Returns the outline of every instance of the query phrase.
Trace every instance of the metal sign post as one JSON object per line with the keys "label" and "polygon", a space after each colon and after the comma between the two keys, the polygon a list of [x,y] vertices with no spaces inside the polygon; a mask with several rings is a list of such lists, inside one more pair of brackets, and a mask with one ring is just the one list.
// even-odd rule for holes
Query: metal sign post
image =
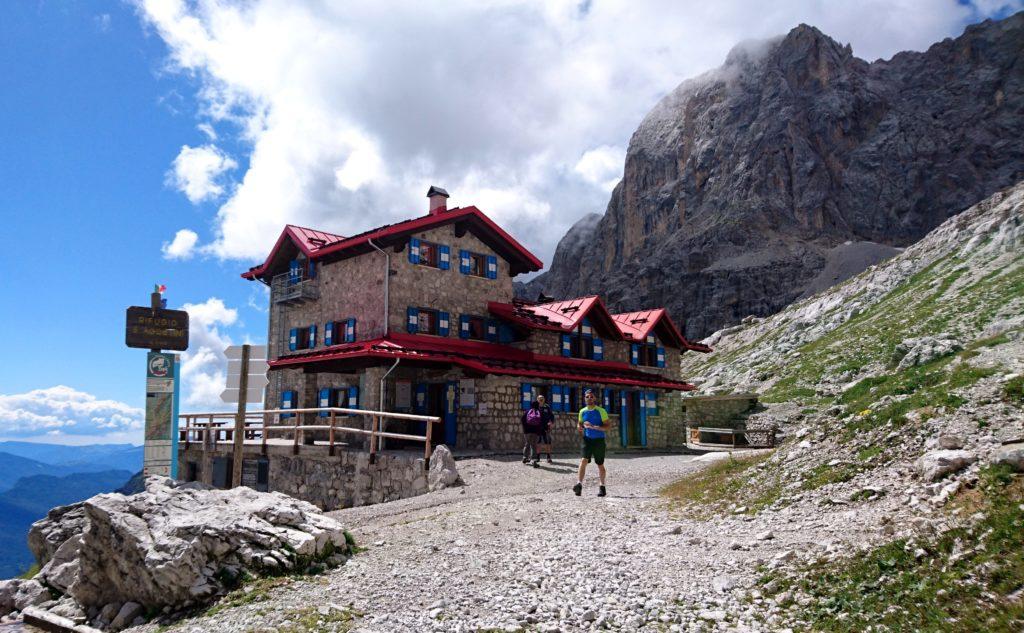
{"label": "metal sign post", "polygon": [[178,350],[186,350],[188,345],[188,312],[164,309],[161,294],[158,290],[151,294],[151,304],[149,308],[134,306],[128,308],[126,318],[126,344],[130,347],[148,348],[146,371],[146,398],[144,442],[143,474],[163,476],[177,478],[177,457],[178,411],[180,395],[180,357],[176,354],[161,352],[162,347]]}

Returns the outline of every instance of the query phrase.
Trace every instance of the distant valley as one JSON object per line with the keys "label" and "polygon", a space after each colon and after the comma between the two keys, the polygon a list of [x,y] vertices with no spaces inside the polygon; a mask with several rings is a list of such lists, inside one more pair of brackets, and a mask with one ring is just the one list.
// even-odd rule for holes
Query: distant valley
{"label": "distant valley", "polygon": [[53,507],[76,502],[96,494],[113,491],[124,485],[134,473],[141,469],[143,447],[128,444],[77,446],[70,446],[17,442],[0,442],[0,578],[8,578],[23,573],[35,562],[26,544],[27,532],[32,523],[41,518]]}

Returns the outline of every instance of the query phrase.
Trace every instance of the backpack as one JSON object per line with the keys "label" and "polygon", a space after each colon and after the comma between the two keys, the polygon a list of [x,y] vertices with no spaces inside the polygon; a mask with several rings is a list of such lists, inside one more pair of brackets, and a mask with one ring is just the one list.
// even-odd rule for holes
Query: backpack
{"label": "backpack", "polygon": [[533,427],[538,427],[538,428],[542,426],[542,416],[540,410],[531,408],[526,414],[526,425]]}

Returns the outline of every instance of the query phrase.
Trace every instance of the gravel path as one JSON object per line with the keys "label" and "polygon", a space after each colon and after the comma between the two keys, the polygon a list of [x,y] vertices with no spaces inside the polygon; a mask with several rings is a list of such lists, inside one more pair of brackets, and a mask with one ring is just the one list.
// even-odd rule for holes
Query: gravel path
{"label": "gravel path", "polygon": [[[555,465],[534,469],[511,458],[469,459],[458,463],[467,485],[397,502],[333,512],[367,549],[331,573],[273,589],[268,601],[226,609],[214,615],[181,622],[173,629],[190,631],[283,630],[305,609],[316,608],[326,617],[334,608],[351,607],[363,614],[354,627],[359,631],[456,631],[501,630],[575,631],[602,628],[629,630],[778,630],[777,609],[751,591],[757,563],[767,561],[782,548],[806,549],[835,535],[836,529],[820,517],[775,517],[771,541],[757,539],[767,525],[744,516],[706,522],[673,516],[657,490],[702,465],[687,455],[610,456],[608,498],[598,498],[596,472],[589,474],[582,498],[571,493],[577,459],[567,455],[556,457]],[[849,532],[854,521],[845,521],[842,531]],[[331,628],[328,620],[313,628]],[[766,625],[755,614],[770,616]]]}

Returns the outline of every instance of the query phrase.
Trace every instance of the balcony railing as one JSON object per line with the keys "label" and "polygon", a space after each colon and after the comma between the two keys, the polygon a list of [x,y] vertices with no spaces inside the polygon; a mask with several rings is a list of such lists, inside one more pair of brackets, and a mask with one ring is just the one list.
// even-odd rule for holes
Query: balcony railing
{"label": "balcony railing", "polygon": [[318,299],[319,295],[318,283],[316,279],[310,279],[303,273],[296,275],[288,272],[274,276],[271,283],[271,294],[273,303],[288,304],[299,304]]}

